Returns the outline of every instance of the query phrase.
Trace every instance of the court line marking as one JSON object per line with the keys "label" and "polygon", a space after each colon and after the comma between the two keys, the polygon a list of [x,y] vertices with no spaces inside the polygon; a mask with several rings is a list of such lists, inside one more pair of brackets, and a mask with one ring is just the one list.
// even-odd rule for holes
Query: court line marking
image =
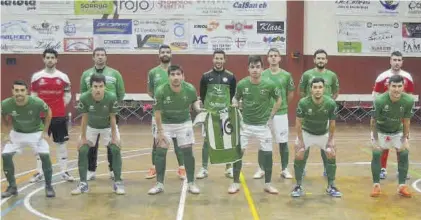
{"label": "court line marking", "polygon": [[183,182],[181,192],[179,203],[177,214],[177,216],[176,220],[182,220],[183,218],[185,205],[187,194],[187,177]]}
{"label": "court line marking", "polygon": [[[36,194],[38,192],[44,189],[44,187],[39,187],[39,188],[32,191],[32,192],[25,196],[24,201],[24,205],[27,210],[33,214],[43,218],[43,219],[54,220],[60,220],[60,219],[52,217],[53,216],[44,215],[46,214],[40,212],[34,208],[32,206],[30,202],[32,196]],[[136,170],[132,171],[125,171],[121,173],[123,174],[142,173],[146,173],[149,171],[147,170]],[[61,182],[56,182],[51,185],[58,185],[66,182],[68,181],[59,181]],[[110,175],[107,173],[104,173],[96,176],[103,176]],[[175,170],[166,170],[169,171],[177,171]],[[76,196],[71,196],[74,197],[78,197]],[[120,195],[115,195],[118,196]]]}
{"label": "court line marking", "polygon": [[421,178],[417,180],[412,183],[412,186],[417,192],[421,193],[421,189],[420,188],[419,189],[417,185],[419,181],[420,182],[421,182]]}
{"label": "court line marking", "polygon": [[[39,183],[31,183],[27,185],[26,185],[19,189],[18,188],[18,193],[19,193],[28,188],[31,186],[38,184]],[[123,157],[121,158],[130,158],[138,156],[147,155],[151,154],[149,151],[148,153],[134,154],[129,156]],[[0,206],[1,206],[11,198],[13,197],[13,196],[1,200],[1,202]],[[53,177],[57,176],[62,173],[60,172],[58,172],[51,176]],[[69,171],[77,170],[78,168],[77,166],[73,168],[68,170]],[[103,162],[108,162],[108,160],[102,160],[104,161],[99,161],[98,164],[105,163]]]}
{"label": "court line marking", "polygon": [[254,204],[254,202],[252,198],[251,194],[244,177],[243,172],[240,172],[240,182],[244,191],[244,194],[248,203],[250,211],[252,215],[254,220],[260,220],[258,213]]}

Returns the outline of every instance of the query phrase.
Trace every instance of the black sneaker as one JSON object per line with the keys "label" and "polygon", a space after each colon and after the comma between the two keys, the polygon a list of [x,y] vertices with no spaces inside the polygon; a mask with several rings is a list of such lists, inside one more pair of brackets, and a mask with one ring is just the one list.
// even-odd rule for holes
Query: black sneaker
{"label": "black sneaker", "polygon": [[46,185],[45,189],[46,195],[46,197],[55,197],[55,192],[52,186],[50,185]]}
{"label": "black sneaker", "polygon": [[3,198],[7,198],[12,196],[13,195],[17,195],[18,193],[17,187],[8,186],[5,192],[2,192],[1,197]]}
{"label": "black sneaker", "polygon": [[333,197],[341,197],[342,195],[342,194],[336,187],[331,185],[332,186],[330,186],[326,189],[326,193]]}
{"label": "black sneaker", "polygon": [[291,196],[294,197],[300,197],[305,194],[304,191],[304,190],[301,185],[296,185],[291,193]]}

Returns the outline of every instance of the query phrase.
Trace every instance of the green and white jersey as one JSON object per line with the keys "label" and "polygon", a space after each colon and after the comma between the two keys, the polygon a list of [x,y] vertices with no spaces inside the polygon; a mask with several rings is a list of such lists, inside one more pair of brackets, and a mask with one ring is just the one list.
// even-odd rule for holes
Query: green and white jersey
{"label": "green and white jersey", "polygon": [[308,133],[315,135],[325,135],[328,131],[329,120],[336,120],[336,110],[337,106],[336,103],[330,96],[324,95],[322,103],[316,104],[313,100],[311,96],[304,97],[299,101],[296,112],[297,117],[302,119],[302,129]]}
{"label": "green and white jersey", "polygon": [[390,98],[389,92],[387,92],[377,96],[374,103],[373,115],[376,120],[376,127],[378,132],[386,134],[394,134],[403,131],[403,124],[402,119],[412,117],[412,109],[414,105],[414,100],[412,96],[403,92],[400,99],[396,102],[392,102]]}
{"label": "green and white jersey", "polygon": [[154,98],[156,91],[158,87],[169,82],[168,73],[166,70],[164,70],[160,65],[150,70],[148,74],[148,80],[149,92],[153,94],[152,98]]}
{"label": "green and white jersey", "polygon": [[119,109],[118,101],[115,95],[111,92],[105,91],[103,99],[99,101],[94,100],[92,93],[89,91],[82,94],[79,101],[77,108],[82,113],[88,113],[88,126],[92,128],[98,129],[111,128],[110,117],[110,113],[117,113]]}
{"label": "green and white jersey", "polygon": [[108,91],[112,92],[116,96],[118,100],[123,100],[125,95],[125,88],[124,81],[119,71],[116,70],[110,67],[106,66],[103,70],[98,70],[94,67],[91,68],[83,72],[81,79],[80,86],[81,94],[82,94],[86,92],[90,89],[90,79],[92,75],[96,73],[98,74],[102,74],[105,76],[106,80],[106,91]]}
{"label": "green and white jersey", "polygon": [[45,116],[48,113],[49,107],[44,101],[37,97],[29,96],[27,104],[23,106],[18,106],[14,98],[12,97],[6,99],[1,102],[1,113],[3,117],[11,116],[13,129],[14,131],[24,133],[32,133],[42,131],[44,127],[43,122],[40,116],[42,112]]}
{"label": "green and white jersey", "polygon": [[[278,72],[274,74],[273,75],[270,69],[265,69],[267,70],[263,71],[262,76],[268,78],[273,81],[280,91],[282,99],[282,103],[280,108],[277,112],[276,114],[279,115],[283,115],[288,113],[288,99],[287,97],[289,92],[295,90],[295,85],[292,77],[290,73],[282,69]],[[276,100],[272,100],[274,105]],[[273,105],[271,105],[270,108],[271,110]]]}
{"label": "green and white jersey", "polygon": [[154,110],[161,110],[161,118],[163,124],[181,124],[191,119],[190,114],[190,107],[194,102],[198,100],[196,91],[195,87],[191,84],[186,82],[182,82],[181,91],[177,93],[172,90],[169,83],[164,84],[159,87],[156,91],[155,97],[155,101]]}
{"label": "green and white jersey", "polygon": [[238,101],[243,100],[243,120],[245,124],[252,125],[264,125],[268,122],[271,112],[271,108],[268,108],[268,106],[273,106],[272,99],[277,100],[280,95],[280,91],[276,85],[270,80],[266,78],[262,78],[260,84],[254,84],[250,82],[250,77],[246,77],[241,80],[238,84],[235,96]]}
{"label": "green and white jersey", "polygon": [[305,96],[310,96],[311,87],[310,87],[312,79],[317,77],[324,78],[325,84],[324,94],[332,97],[334,93],[335,94],[338,93],[339,89],[339,81],[337,77],[336,73],[327,69],[326,68],[324,72],[319,72],[314,68],[304,72],[301,78],[299,88],[300,86],[300,91],[305,93]]}

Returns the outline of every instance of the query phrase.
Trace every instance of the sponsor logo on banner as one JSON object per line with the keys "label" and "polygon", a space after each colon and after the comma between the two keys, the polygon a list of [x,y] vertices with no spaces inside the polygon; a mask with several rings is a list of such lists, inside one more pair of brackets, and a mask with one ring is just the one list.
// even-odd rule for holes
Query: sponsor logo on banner
{"label": "sponsor logo on banner", "polygon": [[123,35],[131,35],[132,33],[132,20],[130,19],[94,19],[93,22],[94,34],[98,35],[101,34],[114,35],[112,34]]}
{"label": "sponsor logo on banner", "polygon": [[31,41],[32,37],[28,29],[28,22],[20,20],[13,20],[15,21],[11,21],[4,23],[2,23],[1,28],[1,40],[4,41]]}
{"label": "sponsor logo on banner", "polygon": [[377,23],[367,22],[368,33],[370,33],[367,38],[367,43],[369,44],[369,48],[368,48],[370,52],[389,52],[395,49],[394,47],[395,47],[394,43],[396,42],[396,37],[394,33],[396,33],[396,32],[400,27],[399,23],[395,22],[396,23]]}
{"label": "sponsor logo on banner", "polygon": [[406,38],[421,38],[421,23],[403,23],[402,28],[403,28],[402,33],[403,37]]}
{"label": "sponsor logo on banner", "polygon": [[384,9],[391,11],[396,11],[400,3],[400,0],[390,1],[392,0],[380,0],[381,5],[385,8]]}
{"label": "sponsor logo on banner", "polygon": [[171,44],[169,45],[172,50],[184,50],[188,49],[188,43],[186,42],[171,42],[173,43],[169,43]]}
{"label": "sponsor logo on banner", "polygon": [[51,48],[56,50],[60,50],[62,47],[62,42],[52,37],[51,38],[47,38],[36,40],[34,48],[37,49],[43,49]]}
{"label": "sponsor logo on banner", "polygon": [[353,9],[364,10],[368,10],[369,7],[372,2],[370,1],[356,1],[340,0],[336,0],[335,3],[338,9],[343,9],[348,10]]}
{"label": "sponsor logo on banner", "polygon": [[262,34],[283,34],[285,33],[284,26],[285,25],[283,21],[257,21],[257,33]]}
{"label": "sponsor logo on banner", "polygon": [[237,48],[241,49],[245,47],[243,46],[245,46],[247,42],[247,38],[245,37],[239,37],[237,38],[236,38],[234,42]]}
{"label": "sponsor logo on banner", "polygon": [[217,1],[213,0],[197,0],[195,3],[194,7],[194,11],[199,14],[206,15],[213,15],[217,16],[221,14],[229,12],[229,11],[232,6],[232,1],[228,0],[221,0]]}
{"label": "sponsor logo on banner", "polygon": [[177,23],[174,23],[173,33],[176,38],[183,39],[185,38],[185,27],[184,23],[180,23],[176,22]]}
{"label": "sponsor logo on banner", "polygon": [[204,29],[208,32],[211,32],[215,30],[219,27],[219,22],[217,21],[209,21],[208,24],[197,24],[193,25],[193,28],[196,29]]}
{"label": "sponsor logo on banner", "polygon": [[204,49],[208,49],[208,35],[193,35],[192,43],[192,47],[195,49],[203,50]]}
{"label": "sponsor logo on banner", "polygon": [[37,8],[37,1],[35,0],[1,0],[0,3],[1,3],[1,7],[10,8],[21,9],[27,11],[35,11]]}
{"label": "sponsor logo on banner", "polygon": [[76,15],[85,15],[106,14],[113,14],[114,12],[114,5],[112,0],[97,1],[87,0],[75,0],[74,4],[74,10]]}
{"label": "sponsor logo on banner", "polygon": [[133,20],[133,24],[134,28],[133,29],[134,33],[147,34],[145,33],[161,34],[165,34],[169,32],[170,31],[167,25],[167,21],[165,20]]}
{"label": "sponsor logo on banner", "polygon": [[120,15],[121,14],[133,14],[137,13],[148,12],[155,8],[155,0],[120,0],[117,9]]}
{"label": "sponsor logo on banner", "polygon": [[60,25],[54,24],[50,22],[46,21],[44,21],[40,24],[32,25],[32,29],[36,31],[40,34],[49,35],[55,34],[60,29]]}
{"label": "sponsor logo on banner", "polygon": [[71,37],[76,35],[84,37],[84,36],[88,36],[92,35],[92,23],[86,21],[86,19],[80,18],[76,18],[74,19],[66,19],[63,24],[63,33],[67,36]]}
{"label": "sponsor logo on banner", "polygon": [[161,46],[160,45],[164,44],[165,35],[150,34],[144,35],[138,34],[137,36],[136,34],[137,42],[137,47],[134,49],[157,49]]}
{"label": "sponsor logo on banner", "polygon": [[233,8],[236,9],[263,9],[268,7],[266,6],[268,6],[266,1],[235,1],[233,4]]}
{"label": "sponsor logo on banner", "polygon": [[104,48],[109,49],[131,49],[131,45],[130,40],[126,39],[104,39],[102,43],[103,43]]}
{"label": "sponsor logo on banner", "polygon": [[155,0],[158,8],[167,10],[171,10],[184,9],[188,6],[191,6],[194,2],[190,0],[191,1],[185,0],[172,1],[164,0]]}
{"label": "sponsor logo on banner", "polygon": [[63,41],[63,46],[64,52],[92,52],[94,47],[94,41],[92,37],[85,37],[83,38],[64,38]]}
{"label": "sponsor logo on banner", "polygon": [[217,50],[220,49],[226,51],[230,51],[234,48],[232,48],[233,44],[233,40],[232,37],[228,36],[214,36],[216,37],[212,37],[210,40],[212,47],[211,49],[213,50]]}
{"label": "sponsor logo on banner", "polygon": [[409,2],[407,10],[407,15],[410,15],[421,16],[421,0],[413,0]]}
{"label": "sponsor logo on banner", "polygon": [[403,41],[403,48],[404,52],[409,53],[421,53],[421,38],[404,38]]}
{"label": "sponsor logo on banner", "polygon": [[245,21],[242,22],[238,21],[231,21],[231,24],[229,24],[225,25],[225,29],[230,31],[234,34],[236,34],[240,33],[245,34],[246,29],[247,30],[251,30],[253,29],[253,25],[251,24],[247,24],[247,22]]}
{"label": "sponsor logo on banner", "polygon": [[72,23],[71,23],[68,21],[66,21],[64,26],[63,29],[64,34],[68,36],[72,36],[76,34],[76,25]]}

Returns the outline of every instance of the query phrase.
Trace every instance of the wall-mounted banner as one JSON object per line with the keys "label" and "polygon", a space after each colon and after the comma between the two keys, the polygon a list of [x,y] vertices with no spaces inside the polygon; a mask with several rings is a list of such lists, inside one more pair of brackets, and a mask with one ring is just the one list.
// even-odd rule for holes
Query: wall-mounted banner
{"label": "wall-mounted banner", "polygon": [[10,14],[17,15],[21,14],[22,15],[38,14],[53,15],[73,15],[74,10],[75,0],[1,0],[1,13],[5,15]]}
{"label": "wall-mounted banner", "polygon": [[77,15],[84,15],[113,14],[115,10],[115,6],[113,2],[113,0],[100,0],[96,1],[88,0],[73,0],[75,1],[74,10],[74,14]]}
{"label": "wall-mounted banner", "polygon": [[94,19],[93,22],[93,34],[96,35],[131,35],[132,33],[132,20],[130,19]]}
{"label": "wall-mounted banner", "polygon": [[332,4],[335,4],[336,14],[347,15],[353,15],[357,16],[362,15],[380,15],[389,16],[398,15],[405,6],[405,1],[398,1],[376,0],[365,0],[357,1],[339,0],[334,1],[328,1]]}
{"label": "wall-mounted banner", "polygon": [[410,0],[412,1],[407,1],[407,6],[404,6],[405,10],[405,15],[409,17],[417,17],[421,18],[421,0]]}
{"label": "wall-mounted banner", "polygon": [[403,47],[403,51],[406,53],[411,54],[418,53],[416,54],[421,54],[421,23],[412,23],[406,22],[402,24],[402,29]]}

